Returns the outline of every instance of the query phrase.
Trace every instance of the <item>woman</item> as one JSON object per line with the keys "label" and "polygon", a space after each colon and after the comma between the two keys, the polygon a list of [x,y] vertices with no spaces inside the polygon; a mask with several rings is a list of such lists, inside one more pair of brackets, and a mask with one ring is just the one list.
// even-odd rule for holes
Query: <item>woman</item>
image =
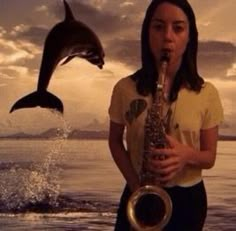
{"label": "woman", "polygon": [[[173,205],[173,212],[170,221],[164,230],[173,231],[200,231],[203,227],[207,212],[207,201],[205,189],[202,177],[202,170],[212,168],[215,162],[218,133],[218,126],[223,118],[223,112],[218,93],[214,86],[200,77],[197,71],[197,57],[198,35],[194,13],[187,0],[153,0],[149,6],[144,19],[141,38],[142,52],[142,68],[132,75],[122,79],[115,85],[109,110],[110,120],[110,128],[109,145],[114,160],[127,182],[125,189],[121,198],[115,230],[120,231],[131,230],[127,219],[126,210],[127,202],[131,193],[140,187],[139,176],[142,164],[144,132],[145,119],[155,93],[159,70],[161,54],[168,51],[170,58],[166,73],[163,91],[165,99],[164,109],[168,123],[168,134],[166,138],[169,144],[169,148],[157,149],[151,148],[152,154],[164,154],[167,158],[160,160],[151,158],[148,162],[148,169],[155,174],[171,198]],[[123,136],[125,128],[127,145],[123,144]]]}

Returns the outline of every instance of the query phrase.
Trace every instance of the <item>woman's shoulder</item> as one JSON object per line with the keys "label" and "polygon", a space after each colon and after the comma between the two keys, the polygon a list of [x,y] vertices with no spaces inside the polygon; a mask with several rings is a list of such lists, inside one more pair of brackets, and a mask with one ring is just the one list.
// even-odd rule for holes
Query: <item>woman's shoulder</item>
{"label": "woman's shoulder", "polygon": [[186,98],[186,93],[189,100],[191,96],[192,97],[193,97],[197,99],[197,100],[201,100],[202,102],[210,100],[213,98],[215,98],[219,97],[219,93],[217,89],[213,83],[208,81],[205,81],[202,86],[200,91],[198,92],[191,90],[187,88],[183,88],[180,93],[184,95]]}
{"label": "woman's shoulder", "polygon": [[128,75],[130,76],[123,77],[117,81],[114,87],[116,88],[123,89],[129,89],[135,87],[135,82],[132,78],[132,75]]}
{"label": "woman's shoulder", "polygon": [[202,88],[203,93],[208,94],[214,94],[214,93],[218,94],[218,90],[217,89],[213,83],[208,81],[205,81]]}

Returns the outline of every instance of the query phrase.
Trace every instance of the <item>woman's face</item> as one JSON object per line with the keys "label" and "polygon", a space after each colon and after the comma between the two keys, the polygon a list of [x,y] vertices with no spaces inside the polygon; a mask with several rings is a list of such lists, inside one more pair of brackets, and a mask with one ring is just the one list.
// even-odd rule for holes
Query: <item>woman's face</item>
{"label": "woman's face", "polygon": [[181,63],[182,57],[185,51],[189,38],[189,22],[187,17],[181,8],[177,7],[177,6],[167,2],[164,2],[157,7],[154,13],[150,22],[149,31],[149,42],[151,51],[158,66],[162,52],[168,50],[170,53],[170,63],[179,65]]}

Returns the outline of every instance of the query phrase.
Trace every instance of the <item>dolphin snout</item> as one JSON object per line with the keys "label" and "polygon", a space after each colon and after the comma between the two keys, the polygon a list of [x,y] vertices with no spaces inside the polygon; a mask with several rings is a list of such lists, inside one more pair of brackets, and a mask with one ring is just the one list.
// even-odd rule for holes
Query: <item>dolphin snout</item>
{"label": "dolphin snout", "polygon": [[105,64],[100,64],[98,65],[99,69],[103,69],[103,65]]}
{"label": "dolphin snout", "polygon": [[98,60],[101,61],[96,65],[101,69],[102,69],[104,64],[105,64],[104,60],[102,59]]}
{"label": "dolphin snout", "polygon": [[102,69],[104,64],[105,64],[104,60],[101,58],[100,60],[100,64],[99,62],[97,66],[101,69]]}

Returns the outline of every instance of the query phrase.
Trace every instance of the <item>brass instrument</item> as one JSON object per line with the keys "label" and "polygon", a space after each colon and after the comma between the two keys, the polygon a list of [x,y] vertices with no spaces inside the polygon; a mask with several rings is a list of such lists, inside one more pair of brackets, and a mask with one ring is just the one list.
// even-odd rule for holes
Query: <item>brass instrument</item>
{"label": "brass instrument", "polygon": [[[168,53],[170,52],[166,51],[162,53],[159,75],[155,97],[153,97],[153,102],[150,109],[149,109],[145,123],[144,132],[144,145],[143,162],[140,176],[141,180],[141,187],[132,194],[128,202],[127,211],[128,218],[131,225],[135,230],[140,231],[158,231],[163,229],[169,221],[172,214],[172,203],[170,198],[166,191],[160,186],[160,183],[155,181],[155,175],[147,170],[145,166],[145,163],[151,154],[149,150],[150,147],[161,148],[168,146],[168,144],[165,135],[165,128],[163,116],[163,99],[164,101],[163,88],[164,80],[166,73],[167,66],[170,58]],[[162,159],[166,157],[162,155],[157,158]]]}

